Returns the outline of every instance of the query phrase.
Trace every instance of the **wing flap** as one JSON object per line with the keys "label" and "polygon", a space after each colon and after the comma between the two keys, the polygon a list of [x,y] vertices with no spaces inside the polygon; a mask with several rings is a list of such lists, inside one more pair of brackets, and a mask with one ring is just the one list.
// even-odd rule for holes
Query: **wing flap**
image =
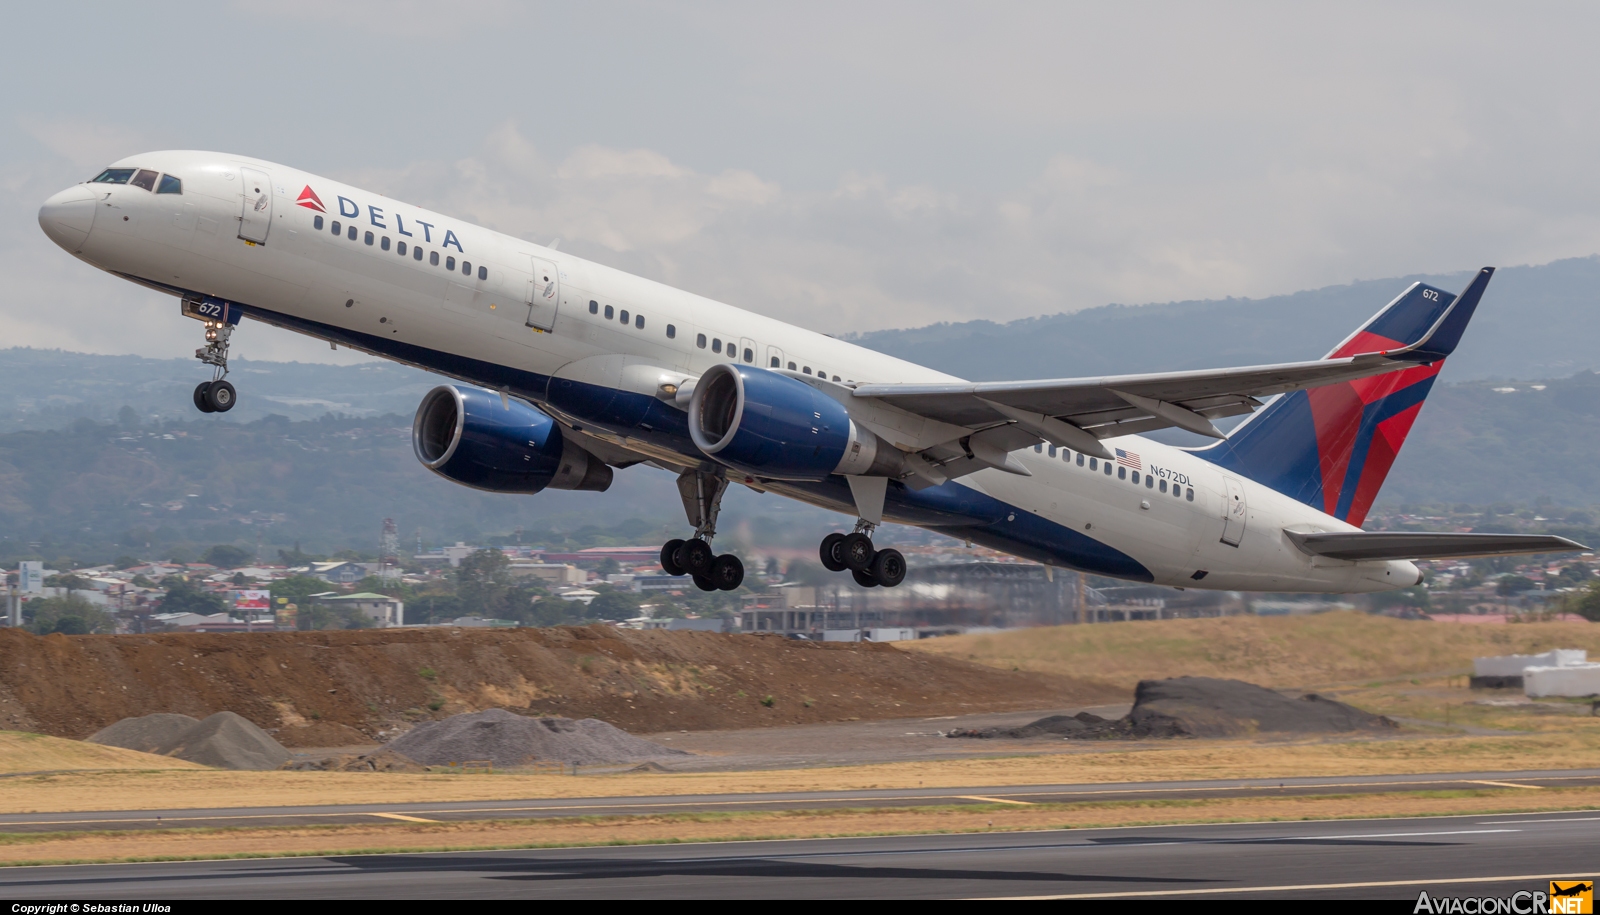
{"label": "wing flap", "polygon": [[1352,561],[1445,559],[1517,554],[1589,551],[1588,547],[1566,538],[1552,535],[1403,532],[1327,532],[1305,533],[1285,530],[1286,535],[1304,552],[1333,559]]}

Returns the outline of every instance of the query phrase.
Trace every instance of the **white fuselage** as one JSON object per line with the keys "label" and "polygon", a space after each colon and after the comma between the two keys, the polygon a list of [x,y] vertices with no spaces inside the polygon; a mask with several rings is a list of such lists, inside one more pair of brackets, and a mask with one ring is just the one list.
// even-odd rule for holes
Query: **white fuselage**
{"label": "white fuselage", "polygon": [[[695,465],[706,460],[689,440],[652,435],[650,425],[631,429],[547,403],[546,387],[567,380],[626,397],[656,398],[662,384],[680,385],[725,360],[819,373],[847,382],[930,382],[959,380],[937,371],[335,181],[270,162],[219,153],[172,151],[130,157],[121,163],[181,177],[182,193],[160,194],[128,184],[80,184],[53,197],[41,212],[41,224],[58,244],[97,267],[173,294],[212,297],[242,306],[245,315],[531,400],[566,422],[659,464]],[[1319,559],[1298,550],[1282,531],[1353,531],[1357,528],[1185,451],[1135,436],[1106,441],[1138,455],[1140,484],[1040,448],[1015,453],[1032,477],[985,469],[946,484],[973,494],[972,519],[934,523],[914,512],[886,515],[1056,565],[1106,572],[1050,531],[1073,532],[1137,561],[1155,584],[1212,589],[1359,592],[1410,586],[1419,580],[1417,567],[1405,561],[1348,562]],[[763,488],[846,512],[853,509],[827,487],[749,481]],[[244,185],[262,177],[268,202]],[[323,209],[301,204],[307,188]]]}

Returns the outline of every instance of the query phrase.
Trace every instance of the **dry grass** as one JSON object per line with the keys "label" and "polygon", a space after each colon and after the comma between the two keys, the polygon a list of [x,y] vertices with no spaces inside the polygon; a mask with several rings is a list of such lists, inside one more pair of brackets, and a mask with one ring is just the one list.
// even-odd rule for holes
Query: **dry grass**
{"label": "dry grass", "polygon": [[[0,809],[21,812],[465,801],[514,799],[742,793],[770,791],[840,791],[857,789],[1157,781],[1600,767],[1600,719],[1577,714],[1538,713],[1563,707],[1491,708],[1464,704],[1472,698],[1465,688],[1448,689],[1444,681],[1355,691],[1341,698],[1377,711],[1451,723],[1450,729],[1414,729],[1391,736],[1338,738],[1079,742],[1053,742],[1050,754],[1007,755],[1005,742],[992,743],[993,756],[789,770],[675,773],[632,773],[584,777],[511,773],[455,775],[425,773],[233,772],[208,769],[80,772],[0,778]],[[1504,732],[1492,734],[1463,733],[1460,726]]]}
{"label": "dry grass", "polygon": [[32,772],[70,770],[104,770],[149,769],[206,770],[206,766],[174,758],[144,753],[131,750],[19,731],[0,731],[0,772]]}
{"label": "dry grass", "polygon": [[987,832],[1189,823],[1429,816],[1600,808],[1600,788],[1559,790],[1499,790],[1307,797],[1266,797],[1105,802],[1035,806],[995,805],[896,809],[722,813],[450,823],[60,834],[0,835],[0,865],[298,855],[333,855],[510,848],[723,841],[895,834]]}
{"label": "dry grass", "polygon": [[1352,612],[1335,612],[1303,617],[1239,617],[1048,627],[925,640],[906,647],[996,667],[1068,675],[1129,691],[1141,679],[1189,675],[1240,678],[1266,686],[1307,687],[1414,676],[1419,672],[1467,672],[1474,656],[1540,652],[1554,647],[1600,649],[1600,627],[1585,623],[1539,623],[1504,625],[1468,625],[1400,620]]}

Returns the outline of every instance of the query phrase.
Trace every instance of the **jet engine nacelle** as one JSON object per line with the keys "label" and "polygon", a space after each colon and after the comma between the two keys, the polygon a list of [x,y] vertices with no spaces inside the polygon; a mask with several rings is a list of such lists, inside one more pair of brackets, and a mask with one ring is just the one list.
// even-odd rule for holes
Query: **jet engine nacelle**
{"label": "jet engine nacelle", "polygon": [[612,482],[612,468],[562,435],[559,425],[546,413],[517,400],[502,400],[500,394],[466,386],[440,385],[424,396],[413,422],[413,450],[424,466],[446,478],[469,487],[499,493],[537,493],[545,489],[605,491]]}
{"label": "jet engine nacelle", "polygon": [[759,367],[724,363],[709,368],[695,383],[689,406],[689,431],[696,446],[709,457],[726,466],[755,476],[792,480],[822,480],[831,474],[890,475],[902,455],[873,433],[856,425],[842,404],[803,381]]}

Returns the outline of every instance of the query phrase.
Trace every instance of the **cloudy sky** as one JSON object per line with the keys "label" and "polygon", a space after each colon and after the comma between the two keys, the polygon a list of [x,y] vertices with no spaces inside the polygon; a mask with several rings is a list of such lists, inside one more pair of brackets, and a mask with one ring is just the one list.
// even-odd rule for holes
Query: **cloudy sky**
{"label": "cloudy sky", "polygon": [[[99,352],[186,356],[200,341],[173,301],[95,272],[47,242],[35,222],[40,200],[116,158],[152,148],[208,148],[255,155],[342,179],[571,252],[829,333],[986,318],[1008,319],[1106,304],[1274,294],[1358,279],[1528,263],[1600,252],[1599,8],[1591,4],[1275,4],[859,3],[536,3],[302,2],[30,4],[9,10],[0,43],[0,213],[0,343]],[[324,346],[254,324],[236,338],[236,352],[255,358],[339,359]]]}

